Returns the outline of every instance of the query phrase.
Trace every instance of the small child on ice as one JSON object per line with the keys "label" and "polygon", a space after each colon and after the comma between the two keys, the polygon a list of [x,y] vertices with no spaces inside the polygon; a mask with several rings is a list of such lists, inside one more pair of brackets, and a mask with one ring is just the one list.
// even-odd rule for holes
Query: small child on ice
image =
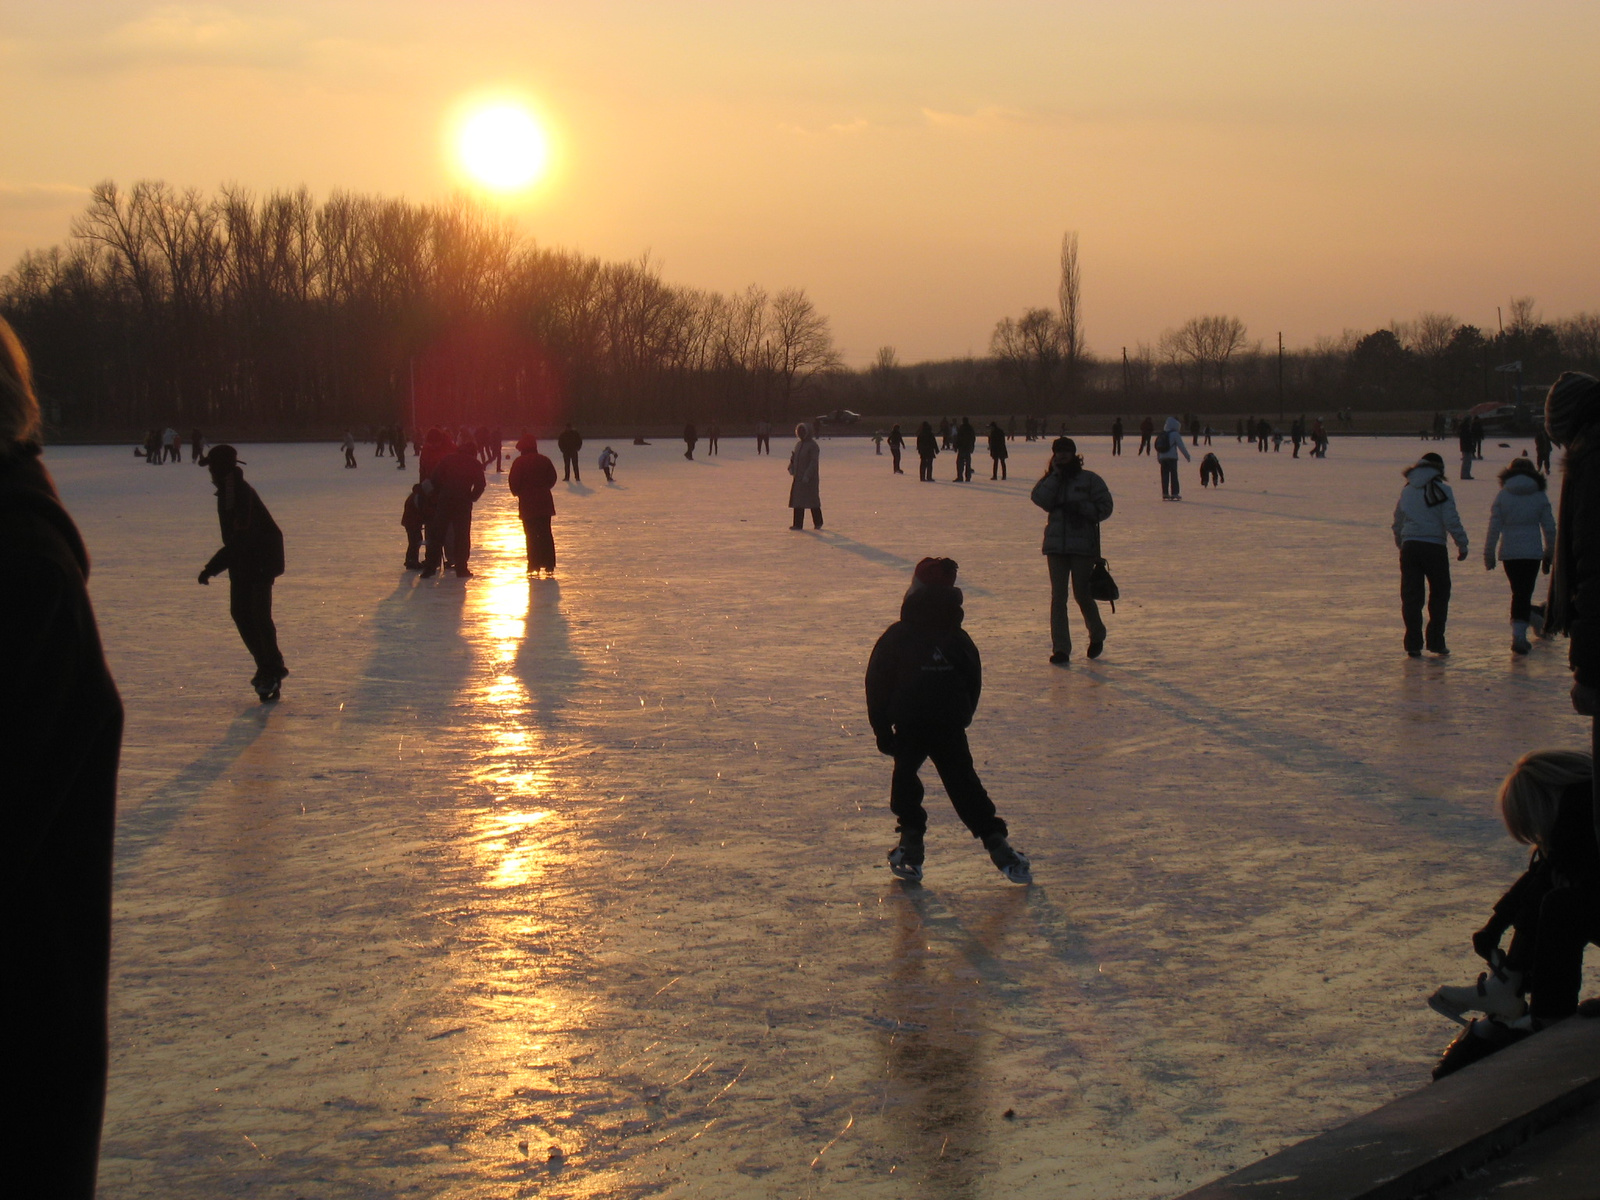
{"label": "small child on ice", "polygon": [[424,527],[431,508],[423,483],[414,485],[404,504],[401,523],[407,534],[407,546],[404,568],[408,570],[421,569],[422,564],[419,558],[422,545]]}
{"label": "small child on ice", "polygon": [[1200,480],[1203,487],[1207,487],[1214,483],[1220,486],[1225,479],[1220,462],[1215,453],[1207,453],[1201,461],[1200,470]]}
{"label": "small child on ice", "polygon": [[598,463],[608,482],[614,481],[613,472],[619,456],[612,447],[607,444],[599,456]]}
{"label": "small child on ice", "polygon": [[881,752],[894,758],[890,803],[901,839],[888,856],[892,873],[913,883],[922,879],[927,818],[918,770],[931,757],[959,817],[988,850],[992,861],[1012,883],[1032,883],[1029,859],[1009,845],[1007,824],[1000,817],[976,773],[966,734],[981,693],[981,661],[975,644],[963,628],[962,592],[954,586],[958,565],[949,558],[924,558],[917,566],[901,607],[901,619],[887,628],[872,650],[866,674],[867,712]]}

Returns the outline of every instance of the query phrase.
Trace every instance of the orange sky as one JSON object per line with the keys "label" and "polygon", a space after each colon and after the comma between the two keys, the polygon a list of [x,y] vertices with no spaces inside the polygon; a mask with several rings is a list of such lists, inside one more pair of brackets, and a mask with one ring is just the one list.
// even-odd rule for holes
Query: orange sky
{"label": "orange sky", "polygon": [[830,3],[511,3],[431,0],[203,5],[0,0],[0,84],[10,114],[0,175],[0,266],[24,249],[58,242],[92,182],[157,177],[175,185],[338,188],[439,199],[455,187],[442,130],[463,97],[507,89],[531,97],[550,122],[559,168],[546,187],[511,206],[532,236],[610,258],[650,252],[673,281],[711,288],[804,286],[827,314],[851,363],[893,344],[903,360],[983,352],[996,319],[1054,299],[1055,253],[1064,228],[1080,231],[1088,343],[1107,357],[1199,312],[1235,313],[1268,342],[1280,328],[1291,345],[1435,308],[1490,328],[1510,294],[1534,294],[1547,316],[1600,308],[1596,51],[1600,51],[1600,3],[1360,2]]}

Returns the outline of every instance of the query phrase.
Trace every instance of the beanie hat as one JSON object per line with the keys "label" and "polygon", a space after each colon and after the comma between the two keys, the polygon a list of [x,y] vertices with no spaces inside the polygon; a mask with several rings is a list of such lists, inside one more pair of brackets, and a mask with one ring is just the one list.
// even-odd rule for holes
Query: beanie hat
{"label": "beanie hat", "polygon": [[1556,445],[1565,446],[1592,420],[1600,414],[1600,380],[1581,372],[1567,371],[1561,374],[1549,390],[1545,404],[1545,425],[1550,438]]}
{"label": "beanie hat", "polygon": [[926,586],[940,584],[947,586],[955,586],[959,566],[953,559],[940,557],[926,557],[918,562],[913,573],[913,586],[919,585]]}
{"label": "beanie hat", "polygon": [[1069,437],[1062,436],[1055,439],[1052,445],[1052,453],[1061,453],[1076,454],[1076,448],[1075,441]]}
{"label": "beanie hat", "polygon": [[1434,452],[1429,452],[1422,455],[1418,461],[1417,466],[1428,465],[1443,470],[1445,465],[1442,456]]}
{"label": "beanie hat", "polygon": [[525,435],[515,443],[515,449],[520,452],[531,453],[537,451],[537,439],[532,435]]}

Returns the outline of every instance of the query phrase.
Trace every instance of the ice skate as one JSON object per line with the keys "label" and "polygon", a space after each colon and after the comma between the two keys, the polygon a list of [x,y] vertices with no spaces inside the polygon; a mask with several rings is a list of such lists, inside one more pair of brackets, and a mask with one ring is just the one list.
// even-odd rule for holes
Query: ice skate
{"label": "ice skate", "polygon": [[1087,651],[1087,657],[1091,659],[1098,659],[1103,651],[1104,647],[1104,637],[1097,639],[1091,639]]}
{"label": "ice skate", "polygon": [[995,865],[1010,882],[1021,885],[1032,884],[1031,861],[1023,854],[1012,847],[1005,835],[995,835],[984,839],[984,845]]}
{"label": "ice skate", "polygon": [[1531,1029],[1516,1028],[1490,1018],[1479,1018],[1470,1023],[1446,1049],[1432,1072],[1432,1078],[1436,1081],[1477,1062],[1531,1035]]}
{"label": "ice skate", "polygon": [[1463,1015],[1468,1012],[1481,1012],[1486,1016],[1510,1022],[1524,1015],[1528,1008],[1520,995],[1521,973],[1501,968],[1480,974],[1475,985],[1441,986],[1428,999],[1428,1006],[1439,1014],[1464,1025],[1468,1024]]}
{"label": "ice skate", "polygon": [[888,860],[891,872],[898,878],[911,882],[921,882],[923,875],[924,851],[924,843],[921,835],[908,832],[902,832],[899,843],[888,853]]}
{"label": "ice skate", "polygon": [[1529,622],[1513,622],[1511,648],[1514,654],[1527,655],[1531,650],[1531,644],[1527,636]]}

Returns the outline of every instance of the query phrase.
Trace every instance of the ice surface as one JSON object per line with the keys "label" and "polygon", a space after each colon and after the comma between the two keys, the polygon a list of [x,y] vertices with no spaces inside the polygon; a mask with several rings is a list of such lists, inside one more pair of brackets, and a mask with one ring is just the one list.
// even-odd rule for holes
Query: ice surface
{"label": "ice surface", "polygon": [[[721,457],[684,462],[679,444],[624,445],[614,488],[583,453],[585,484],[557,487],[560,582],[527,583],[513,504],[499,476],[478,508],[477,579],[421,581],[401,570],[406,475],[364,449],[351,472],[335,446],[245,446],[246,471],[285,530],[289,561],[276,606],[290,674],[279,706],[255,704],[223,581],[194,585],[218,538],[207,474],[191,465],[146,467],[124,448],[52,448],[47,459],[96,559],[91,591],[127,707],[104,1197],[166,1197],[1012,1195],[1036,1182],[1070,1198],[1165,1196],[1419,1086],[1454,1029],[1422,1004],[1435,984],[1474,976],[1467,937],[1524,858],[1495,823],[1490,796],[1513,757],[1534,745],[1583,744],[1586,728],[1568,707],[1564,645],[1509,654],[1508,587],[1478,556],[1502,448],[1456,489],[1475,551],[1456,571],[1449,661],[1403,657],[1389,516],[1416,441],[1336,439],[1325,463],[1218,440],[1229,483],[1208,495],[1185,464],[1185,502],[1161,504],[1155,463],[1083,442],[1117,499],[1104,547],[1123,591],[1103,660],[1049,666],[1041,515],[1025,498],[1047,452],[1016,441],[1009,480],[926,484],[858,441],[823,442],[824,532],[790,533],[784,448],[758,460],[748,439],[726,439]],[[887,767],[865,725],[861,680],[867,654],[923,554],[955,556],[987,680],[972,739],[981,772],[1039,882],[1009,886],[960,827],[931,774],[927,885],[907,889],[888,875]]]}

